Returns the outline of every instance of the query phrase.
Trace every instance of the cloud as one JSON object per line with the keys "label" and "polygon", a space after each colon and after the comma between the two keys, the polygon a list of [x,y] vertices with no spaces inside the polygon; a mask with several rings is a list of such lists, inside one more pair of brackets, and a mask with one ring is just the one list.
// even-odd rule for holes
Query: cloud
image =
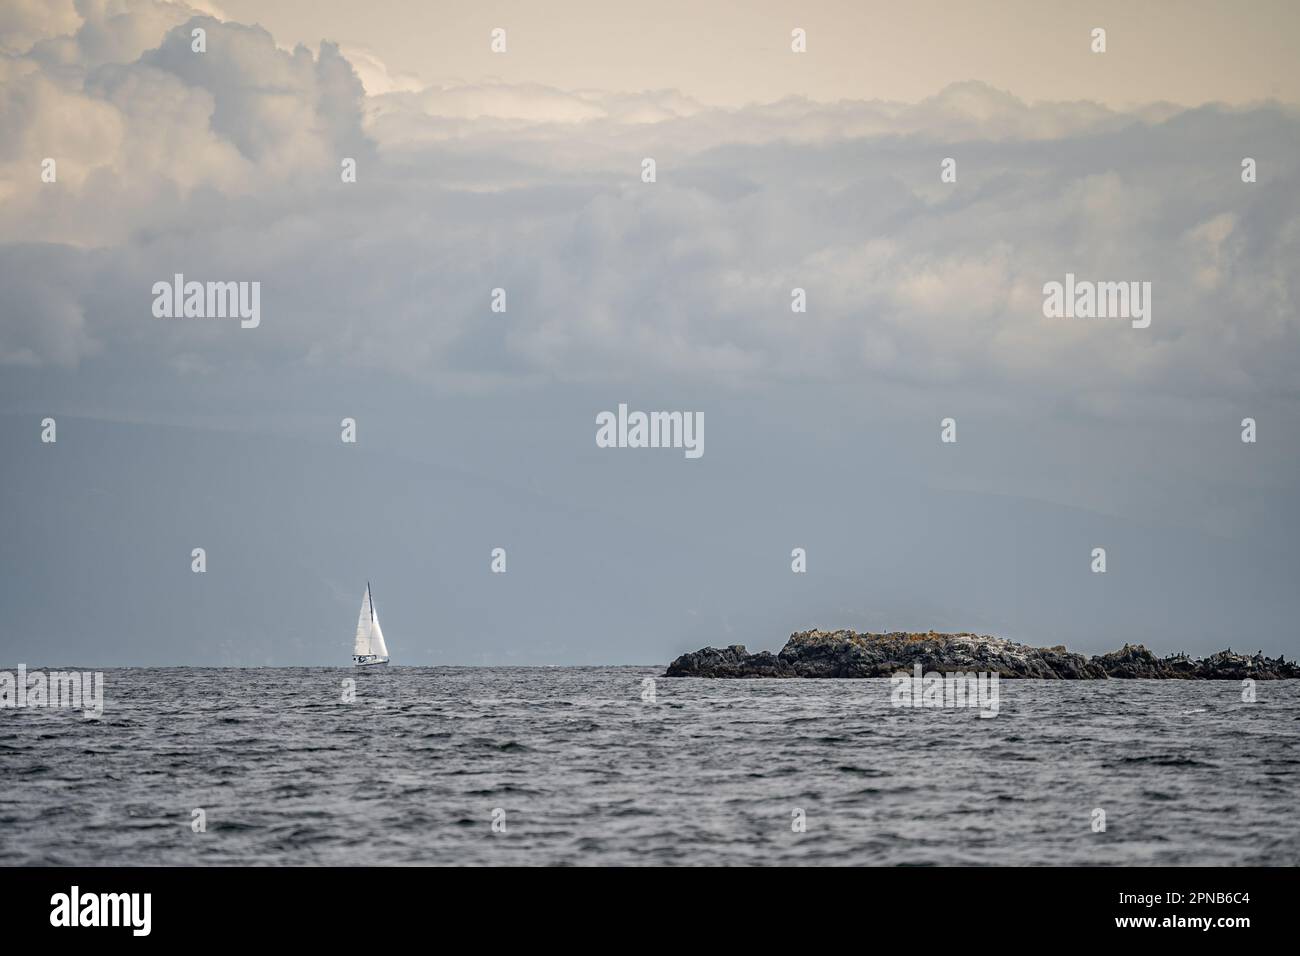
{"label": "cloud", "polygon": [[[51,71],[73,77],[104,64],[132,62],[157,43],[163,33],[188,20],[198,12],[194,6],[162,0],[76,0],[72,5],[79,20],[73,30],[42,36],[26,54]],[[36,31],[38,23],[43,34],[53,26],[48,18],[25,14],[15,28],[19,38]],[[68,27],[69,19],[65,16],[56,21],[58,27]],[[6,48],[19,45],[17,41],[0,40]]]}
{"label": "cloud", "polygon": [[[330,44],[284,51],[263,28],[216,21],[179,4],[79,2],[75,14],[24,7],[2,19],[4,58],[0,114],[0,186],[8,212],[0,229],[0,262],[10,291],[0,317],[0,363],[209,369],[226,367],[372,369],[439,385],[679,378],[743,388],[780,380],[850,382],[870,376],[923,388],[958,386],[1009,396],[1138,392],[1172,399],[1210,387],[1228,397],[1258,389],[1292,395],[1298,360],[1295,263],[1300,257],[1300,202],[1295,193],[1297,113],[1267,103],[1250,109],[1146,107],[1126,113],[1087,103],[1029,103],[975,82],[956,84],[917,104],[791,100],[739,109],[708,109],[675,92],[613,93],[499,83],[416,89],[368,52]],[[199,278],[262,281],[264,322],[256,334],[151,318],[149,287],[177,271]],[[1068,272],[1094,279],[1152,281],[1156,313],[1148,331],[1123,322],[1043,319],[1041,285]],[[1240,182],[1240,156],[1260,159],[1260,183]],[[59,183],[40,183],[41,157],[58,157]],[[208,53],[190,51],[190,28],[208,29]],[[957,159],[958,183],[939,182],[940,159]],[[358,159],[358,183],[340,182],[341,158]],[[507,314],[488,311],[491,289],[507,289]],[[807,289],[808,313],[790,312],[790,289]],[[642,158],[657,159],[658,182],[640,182]]]}
{"label": "cloud", "polygon": [[364,47],[351,45],[342,45],[340,49],[342,54],[349,62],[364,86],[367,95],[374,96],[397,92],[417,92],[423,87],[418,77],[408,74],[393,74],[376,53]]}
{"label": "cloud", "polygon": [[36,42],[74,32],[81,22],[72,0],[11,0],[0,6],[0,55],[18,55],[28,52]]}
{"label": "cloud", "polygon": [[[86,258],[80,250],[65,247],[25,244],[6,247],[0,258],[0,287],[5,289],[3,334],[0,338],[0,366],[48,366],[73,370],[86,358],[98,352],[101,345],[89,327],[80,291],[87,284],[89,268]],[[33,274],[46,281],[32,281]]]}

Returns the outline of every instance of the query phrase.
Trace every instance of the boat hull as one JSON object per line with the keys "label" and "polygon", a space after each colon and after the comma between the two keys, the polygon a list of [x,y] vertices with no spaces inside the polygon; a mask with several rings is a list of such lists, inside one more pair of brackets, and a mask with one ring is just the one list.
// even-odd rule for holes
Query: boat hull
{"label": "boat hull", "polygon": [[354,657],[353,662],[355,667],[361,668],[368,667],[386,666],[389,662],[389,658],[386,657],[382,658],[375,656],[369,656],[365,657]]}

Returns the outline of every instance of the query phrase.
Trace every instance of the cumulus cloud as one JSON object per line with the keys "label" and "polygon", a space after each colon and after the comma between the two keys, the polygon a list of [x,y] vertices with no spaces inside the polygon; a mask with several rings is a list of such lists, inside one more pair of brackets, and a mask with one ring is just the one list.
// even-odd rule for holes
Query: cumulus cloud
{"label": "cumulus cloud", "polygon": [[28,52],[38,41],[72,33],[80,25],[81,20],[72,0],[11,0],[0,7],[0,55],[18,55]]}
{"label": "cumulus cloud", "polygon": [[[27,55],[52,72],[75,79],[85,71],[105,64],[131,62],[157,43],[162,34],[193,16],[198,10],[193,6],[161,0],[74,0],[73,7],[78,20],[75,30],[43,36],[33,45]],[[26,30],[15,22],[16,31],[19,37],[34,31],[39,22],[42,34],[51,28],[49,17],[28,14],[14,17],[26,24]],[[2,41],[8,49],[19,44]],[[56,21],[61,25],[68,23],[66,17]]]}
{"label": "cumulus cloud", "polygon": [[418,92],[422,87],[420,80],[413,75],[391,72],[385,62],[372,51],[362,46],[344,45],[341,50],[362,83],[368,96],[376,96],[396,92]]}
{"label": "cumulus cloud", "polygon": [[[416,89],[366,50],[281,48],[263,28],[223,22],[177,3],[81,0],[74,8],[18,4],[1,17],[0,258],[7,292],[0,329],[0,364],[141,363],[218,371],[226,361],[264,366],[365,367],[436,382],[624,381],[673,375],[741,388],[774,380],[853,381],[869,375],[926,386],[959,384],[1016,394],[1133,390],[1171,397],[1208,386],[1227,395],[1260,388],[1284,394],[1296,377],[1300,209],[1295,191],[1297,114],[1270,103],[1248,109],[1148,107],[1124,113],[1087,103],[1029,103],[972,81],[917,103],[788,101],[731,110],[706,108],[674,92],[569,91],[506,83]],[[180,271],[195,278],[261,280],[264,322],[254,334],[198,323],[162,324],[149,313],[151,283]],[[1064,276],[1154,283],[1154,320],[1147,331],[1117,321],[1044,319],[1041,284]],[[1260,183],[1240,182],[1241,156],[1260,159]],[[59,160],[57,185],[39,181],[44,156]],[[939,183],[939,162],[956,158],[958,183]],[[491,314],[488,294],[506,288],[509,313]],[[190,51],[190,29],[208,29],[208,53]],[[358,183],[339,182],[342,158],[358,160]],[[790,312],[791,288],[807,289],[808,313]],[[658,182],[640,182],[642,158],[657,160]]]}

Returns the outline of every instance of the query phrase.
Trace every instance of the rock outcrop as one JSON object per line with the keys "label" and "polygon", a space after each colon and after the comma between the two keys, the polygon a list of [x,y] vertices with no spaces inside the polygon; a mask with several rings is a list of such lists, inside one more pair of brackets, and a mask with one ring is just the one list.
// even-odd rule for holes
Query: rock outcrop
{"label": "rock outcrop", "polygon": [[988,635],[892,632],[882,634],[812,630],[793,634],[778,655],[765,651],[750,655],[742,644],[722,649],[708,648],[682,655],[669,665],[665,677],[765,678],[857,678],[888,677],[919,664],[925,672],[980,671],[997,674],[1002,678],[1054,679],[1283,679],[1300,678],[1300,669],[1294,662],[1223,651],[1198,661],[1183,655],[1160,658],[1141,645],[1126,645],[1119,650],[1089,658],[1060,646],[1040,649]]}

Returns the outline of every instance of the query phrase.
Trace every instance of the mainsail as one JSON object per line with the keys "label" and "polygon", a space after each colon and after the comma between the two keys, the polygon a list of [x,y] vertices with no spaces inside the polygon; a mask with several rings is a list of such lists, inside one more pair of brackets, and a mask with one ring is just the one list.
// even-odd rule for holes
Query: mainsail
{"label": "mainsail", "polygon": [[368,583],[362,602],[354,643],[354,656],[360,657],[377,656],[385,659],[389,656]]}

